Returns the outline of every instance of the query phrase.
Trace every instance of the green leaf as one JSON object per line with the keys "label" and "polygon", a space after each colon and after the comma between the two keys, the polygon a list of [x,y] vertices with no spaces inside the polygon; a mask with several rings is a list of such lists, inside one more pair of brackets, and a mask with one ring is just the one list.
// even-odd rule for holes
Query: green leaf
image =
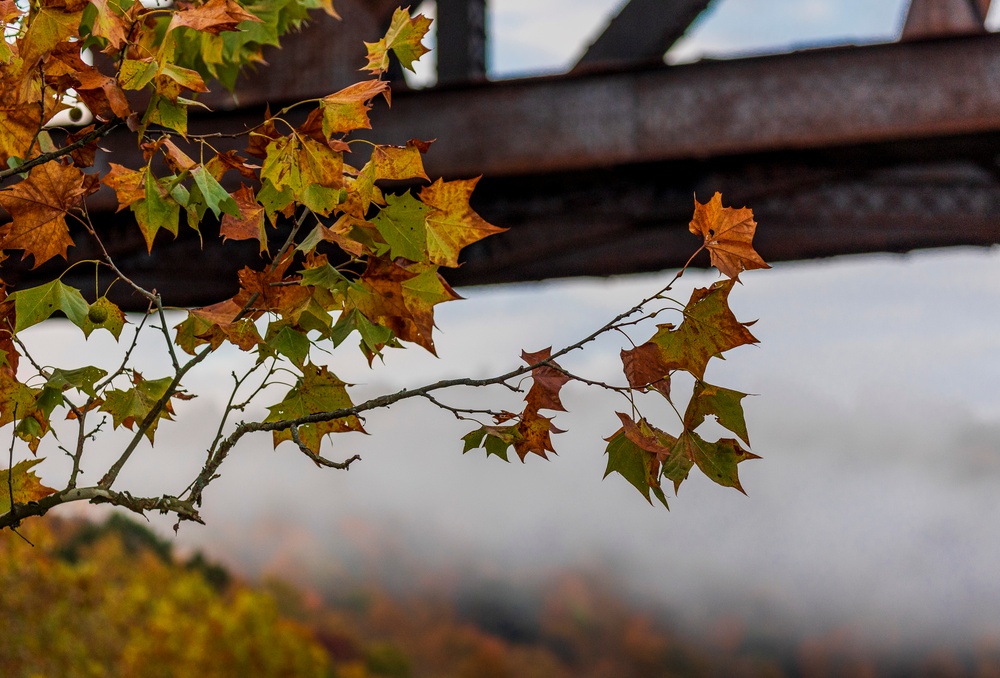
{"label": "green leaf", "polygon": [[[270,413],[264,422],[274,422],[298,419],[313,414],[333,411],[352,407],[352,403],[345,387],[345,383],[341,381],[325,367],[308,364],[303,368],[303,375],[280,403],[269,407]],[[301,441],[314,453],[319,454],[322,438],[326,435],[339,432],[354,431],[365,432],[358,418],[354,415],[328,421],[301,424],[298,428]],[[282,441],[292,441],[291,432],[287,429],[273,432],[273,441],[276,448]]]}
{"label": "green leaf", "polygon": [[607,451],[608,461],[604,477],[614,472],[618,473],[637,489],[652,506],[651,493],[669,510],[666,498],[660,486],[659,475],[659,463],[655,454],[646,451],[627,437],[623,428],[608,439]]}
{"label": "green leaf", "polygon": [[334,292],[345,293],[349,282],[344,275],[328,263],[321,266],[301,270],[301,279],[300,284],[315,286]]}
{"label": "green leaf", "polygon": [[85,367],[69,370],[57,368],[53,370],[46,384],[46,388],[56,389],[60,392],[70,388],[78,389],[90,397],[96,397],[95,383],[107,376],[107,371],[94,366],[85,366]]}
{"label": "green leaf", "polygon": [[749,446],[748,433],[741,401],[747,394],[716,386],[698,380],[684,416],[684,424],[686,428],[692,431],[698,428],[709,415],[716,417],[718,423],[738,436]]}
{"label": "green leaf", "polygon": [[428,208],[408,192],[401,196],[385,195],[387,204],[372,221],[378,231],[389,245],[391,258],[402,257],[414,262],[427,262],[427,236],[425,221]]}
{"label": "green leaf", "polygon": [[287,322],[279,322],[269,324],[265,339],[266,345],[275,352],[286,357],[298,367],[303,368],[312,344],[306,335],[290,327]]}
{"label": "green leaf", "polygon": [[222,213],[235,217],[240,217],[239,207],[234,199],[221,185],[201,164],[191,169],[191,173],[208,207],[218,220]]}
{"label": "green leaf", "polygon": [[152,57],[141,60],[131,60],[127,59],[123,61],[120,69],[118,78],[120,86],[124,89],[129,90],[140,90],[150,83],[157,74],[158,66],[156,62]]}
{"label": "green leaf", "polygon": [[[100,409],[112,415],[114,429],[120,426],[133,430],[136,425],[140,425],[152,410],[154,406],[167,391],[172,381],[171,376],[155,380],[146,380],[135,372],[134,377],[135,386],[127,390],[114,389],[107,392]],[[145,435],[152,444],[155,431],[160,420],[171,419],[171,409],[168,402],[167,406],[160,410],[157,418],[146,431]]]}
{"label": "green leaf", "polygon": [[89,306],[87,315],[81,327],[88,338],[95,329],[104,329],[108,331],[118,340],[126,321],[125,316],[119,307],[106,297],[102,296]]}
{"label": "green leaf", "polygon": [[131,204],[131,208],[146,242],[148,250],[151,252],[154,240],[160,229],[165,229],[176,237],[179,226],[180,206],[168,193],[165,189],[165,184],[170,183],[174,177],[169,177],[163,180],[157,180],[148,169],[145,173],[145,183],[144,198]]}
{"label": "green leaf", "polygon": [[678,439],[677,444],[671,454],[686,457],[699,467],[705,475],[718,484],[736,489],[745,494],[739,481],[737,465],[743,461],[760,457],[740,447],[736,439],[723,439],[713,443],[706,441],[692,431],[684,431]]}
{"label": "green leaf", "polygon": [[471,432],[462,438],[464,442],[463,454],[481,447],[485,449],[487,457],[496,456],[509,463],[508,453],[509,447],[520,439],[520,435],[516,426],[485,426],[481,428]]}
{"label": "green leaf", "polygon": [[376,43],[365,43],[368,50],[368,63],[365,69],[375,73],[384,72],[389,66],[388,50],[392,50],[403,67],[413,71],[413,63],[429,50],[420,42],[430,27],[430,20],[421,15],[411,18],[405,9],[399,8],[394,11],[390,26],[384,37]]}
{"label": "green leaf", "polygon": [[89,305],[78,290],[64,284],[58,279],[46,284],[25,290],[20,290],[11,295],[15,304],[15,334],[48,318],[57,310],[62,311],[73,323],[82,328],[87,316]]}

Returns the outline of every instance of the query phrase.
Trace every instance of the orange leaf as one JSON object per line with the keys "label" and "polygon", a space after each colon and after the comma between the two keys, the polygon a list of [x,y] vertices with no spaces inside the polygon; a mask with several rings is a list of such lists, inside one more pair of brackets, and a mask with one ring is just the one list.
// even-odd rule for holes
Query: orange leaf
{"label": "orange leaf", "polygon": [[721,194],[717,192],[707,204],[701,204],[695,198],[695,212],[689,227],[691,232],[704,238],[705,245],[709,250],[712,264],[728,277],[736,279],[741,271],[770,268],[752,247],[752,241],[757,225],[753,218],[752,210],[745,208],[727,208],[722,206]]}
{"label": "orange leaf", "polygon": [[[536,410],[543,409],[566,411],[559,397],[559,390],[571,379],[564,372],[547,365],[543,365],[532,369],[532,375],[533,383],[525,399],[529,407]],[[551,346],[535,353],[529,353],[522,351],[522,359],[529,365],[534,365],[549,360],[551,353]]]}
{"label": "orange leaf", "polygon": [[485,221],[471,208],[469,201],[471,194],[479,179],[473,179],[446,182],[439,179],[429,186],[422,188],[419,197],[424,204],[433,209],[426,216],[427,244],[430,260],[435,264],[453,267],[458,267],[458,255],[462,248],[493,234],[507,230],[492,225]]}
{"label": "orange leaf", "polygon": [[217,35],[223,32],[236,31],[238,24],[244,21],[262,22],[262,20],[250,13],[232,0],[210,0],[203,5],[178,11],[174,14],[168,27],[168,31],[181,26],[189,27],[195,30]]}
{"label": "orange leaf", "polygon": [[261,254],[267,251],[267,239],[265,231],[264,208],[257,202],[252,189],[244,185],[232,195],[236,202],[240,213],[239,219],[225,213],[221,223],[221,234],[224,239],[242,240],[255,239],[259,241]]}
{"label": "orange leaf", "polygon": [[13,221],[0,228],[0,249],[23,249],[25,258],[33,254],[35,267],[57,255],[65,258],[68,247],[74,245],[64,216],[72,209],[80,205],[87,192],[85,177],[78,168],[51,162],[33,168],[27,179],[0,193],[0,204],[11,214]]}
{"label": "orange leaf", "polygon": [[[10,512],[12,504],[24,504],[31,501],[36,501],[54,493],[56,490],[42,485],[36,475],[30,469],[42,461],[44,459],[35,459],[19,462],[10,469],[0,472],[0,513]],[[13,488],[13,495],[9,492]]]}

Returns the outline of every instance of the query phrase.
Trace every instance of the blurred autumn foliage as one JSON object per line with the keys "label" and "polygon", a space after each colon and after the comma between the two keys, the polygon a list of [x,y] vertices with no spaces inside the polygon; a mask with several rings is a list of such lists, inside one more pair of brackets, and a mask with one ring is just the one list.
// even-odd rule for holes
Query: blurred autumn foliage
{"label": "blurred autumn foliage", "polygon": [[848,629],[840,629],[799,642],[762,643],[750,625],[734,617],[722,619],[702,639],[668,629],[661,615],[636,608],[595,577],[565,572],[555,577],[539,597],[512,590],[484,590],[477,595],[390,590],[377,583],[343,585],[324,596],[276,580],[252,587],[198,555],[182,560],[172,555],[170,544],[130,519],[114,516],[102,524],[63,520],[35,521],[22,530],[34,547],[9,531],[0,535],[0,673],[4,678],[102,676],[319,676],[337,678],[654,678],[673,676],[1000,676],[1000,643],[981,643],[973,653],[937,648],[907,649],[891,654],[861,647]]}

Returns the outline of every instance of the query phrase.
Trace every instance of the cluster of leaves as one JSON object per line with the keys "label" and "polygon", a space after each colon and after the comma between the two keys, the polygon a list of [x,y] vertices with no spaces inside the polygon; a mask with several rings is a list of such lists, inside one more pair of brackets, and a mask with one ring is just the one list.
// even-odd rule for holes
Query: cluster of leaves
{"label": "cluster of leaves", "polygon": [[[468,203],[477,180],[431,181],[422,164],[431,143],[414,139],[399,147],[349,138],[352,132],[370,128],[369,109],[380,99],[392,103],[385,75],[392,57],[407,69],[427,50],[421,43],[430,21],[398,9],[384,38],[368,45],[367,79],[325,97],[285,107],[242,134],[195,134],[188,132],[188,112],[213,81],[232,86],[240,69],[260,60],[260,50],[303,22],[312,7],[335,13],[328,0],[246,3],[218,0],[151,7],[129,0],[43,0],[29,6],[0,0],[7,39],[0,42],[4,76],[0,88],[0,175],[0,203],[11,219],[0,227],[0,257],[18,249],[36,265],[65,256],[77,237],[91,238],[103,256],[89,264],[107,271],[148,305],[148,312],[131,324],[103,288],[88,297],[59,278],[28,289],[0,288],[0,425],[11,424],[33,454],[52,433],[57,413],[75,425],[76,446],[61,449],[72,459],[72,471],[61,490],[44,487],[32,470],[38,458],[13,464],[0,484],[1,528],[69,501],[108,502],[140,512],[154,509],[198,522],[203,492],[240,438],[254,431],[271,431],[275,446],[287,440],[318,465],[346,469],[356,456],[339,463],[321,455],[321,443],[330,434],[363,430],[362,412],[417,396],[427,398],[462,418],[494,417],[465,438],[466,451],[480,446],[505,460],[510,446],[520,458],[552,451],[553,419],[540,412],[563,410],[559,390],[571,380],[594,384],[565,370],[555,360],[611,329],[621,331],[659,313],[644,310],[652,302],[665,301],[670,285],[578,343],[558,351],[524,352],[525,366],[489,379],[448,380],[354,404],[343,381],[316,354],[328,354],[354,336],[369,365],[387,349],[413,343],[433,353],[434,307],[459,298],[438,270],[459,265],[462,248],[503,230],[484,221]],[[706,443],[694,430],[710,414],[747,442],[738,393],[701,382],[708,360],[754,338],[729,312],[727,298],[739,271],[766,266],[750,247],[755,225],[749,211],[723,208],[719,196],[698,207],[692,226],[729,280],[693,294],[679,328],[663,324],[648,343],[623,353],[628,387],[601,386],[631,395],[650,389],[669,397],[669,375],[681,369],[699,379],[679,437],[673,438],[634,416],[621,415],[625,427],[611,438],[609,468],[662,500],[661,476],[679,483],[694,464],[718,482],[739,488],[734,465],[753,456],[732,439]],[[105,246],[101,224],[88,212],[86,198],[103,187],[114,192],[120,210],[130,210],[151,254],[166,235],[215,221],[224,240],[256,240],[263,262],[240,270],[236,295],[190,312],[170,333],[161,296],[124,274]],[[139,498],[112,486],[142,440],[152,443],[159,423],[173,419],[178,402],[193,397],[181,383],[189,372],[225,343],[256,356],[253,368],[233,378],[232,392],[201,470],[181,495]],[[32,357],[23,332],[57,314],[63,315],[88,337],[101,329],[128,346],[122,364],[65,368],[42,366]],[[529,376],[532,382],[522,413],[459,408],[442,403],[431,392],[458,386],[516,385]],[[116,459],[96,483],[78,488],[86,445],[98,437],[108,416],[112,427],[133,432]],[[160,338],[173,370],[166,375],[143,375],[129,359],[147,329]],[[132,133],[144,162],[132,168],[98,156],[101,137]],[[84,129],[62,133],[45,125],[76,100],[86,105],[97,121]],[[274,391],[291,372],[294,383],[260,421],[229,422],[231,417]]]}

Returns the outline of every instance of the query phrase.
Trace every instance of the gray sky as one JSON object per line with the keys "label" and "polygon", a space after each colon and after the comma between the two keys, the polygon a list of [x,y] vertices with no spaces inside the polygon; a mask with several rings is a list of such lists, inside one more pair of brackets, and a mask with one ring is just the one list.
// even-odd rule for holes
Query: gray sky
{"label": "gray sky", "polygon": [[[995,567],[1000,558],[1000,389],[1000,248],[928,251],[908,256],[863,256],[785,265],[747,275],[731,299],[740,319],[753,320],[761,346],[740,348],[708,375],[715,383],[758,394],[747,405],[751,443],[763,459],[740,466],[747,497],[693,476],[666,512],[652,508],[620,477],[602,481],[604,438],[615,430],[623,400],[571,386],[556,424],[571,431],[554,439],[559,457],[510,465],[461,452],[460,436],[471,428],[423,403],[411,404],[369,417],[367,438],[353,435],[335,440],[328,454],[338,458],[362,451],[364,459],[348,473],[321,471],[287,447],[272,452],[268,437],[252,438],[235,454],[206,498],[207,528],[184,526],[178,542],[257,569],[321,579],[358,560],[377,570],[389,563],[460,568],[464,576],[513,577],[561,566],[612,568],[631,590],[649,595],[692,623],[706,623],[732,609],[778,633],[808,634],[850,624],[877,644],[890,638],[997,636],[1000,584]],[[331,368],[361,396],[458,375],[486,376],[517,365],[520,351],[571,343],[664,283],[666,274],[462,290],[469,300],[442,306],[438,314],[440,361],[414,348],[388,356],[386,367],[370,371],[350,350],[337,350]],[[781,49],[803,41],[891,39],[900,24],[900,1],[730,0],[721,2],[679,49],[685,54]],[[617,2],[552,0],[539,15],[537,0],[493,2],[494,74],[501,75],[566,67]],[[211,410],[224,402],[218,385],[238,356],[231,352],[193,374],[188,387],[201,398],[178,406],[181,427],[162,426],[155,450],[141,449],[141,464],[123,476],[122,485],[139,492],[179,491],[198,466],[213,424]],[[566,361],[567,366],[593,378],[620,380],[619,342],[609,339]],[[73,367],[81,361],[82,341],[74,328],[47,329],[45,362]],[[509,397],[496,393],[455,394],[462,403]],[[151,353],[142,357],[151,378],[165,372]],[[708,272],[687,275],[681,288],[714,280]],[[85,349],[92,354],[115,350],[100,338]],[[53,454],[41,469],[54,474],[60,464]],[[660,411],[660,423],[670,429],[668,412]]]}

